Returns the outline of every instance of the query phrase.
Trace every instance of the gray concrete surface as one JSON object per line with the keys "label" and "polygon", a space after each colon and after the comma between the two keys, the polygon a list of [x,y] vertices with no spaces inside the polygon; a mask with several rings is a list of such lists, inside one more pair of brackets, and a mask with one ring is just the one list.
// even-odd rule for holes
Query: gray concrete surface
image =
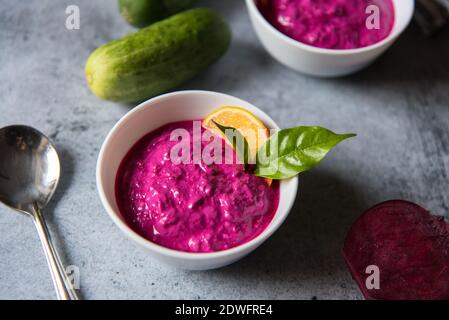
{"label": "gray concrete surface", "polygon": [[[364,209],[382,200],[402,198],[418,202],[437,214],[448,216],[449,117],[449,29],[430,40],[422,36],[416,26],[411,26],[394,47],[372,66],[357,75],[335,80],[315,79],[298,74],[277,63],[264,50],[253,32],[243,1],[203,1],[204,5],[215,7],[232,23],[234,38],[231,48],[219,62],[179,89],[199,89],[220,91],[246,99],[266,111],[283,127],[301,125],[321,125],[339,132],[358,132],[358,137],[341,145],[317,168],[301,176],[299,196],[289,218],[278,232],[252,255],[229,267],[209,272],[186,272],[164,266],[152,260],[116,228],[103,209],[96,192],[95,167],[99,147],[109,130],[131,107],[99,100],[88,91],[84,80],[83,69],[86,58],[93,49],[132,30],[120,17],[114,0],[34,0],[28,1],[2,0],[0,7],[0,127],[16,123],[32,125],[50,136],[60,150],[63,174],[60,187],[47,211],[50,226],[66,264],[78,265],[81,272],[81,295],[88,299],[179,299],[230,299],[360,299],[361,295],[343,263],[341,252],[343,238],[351,223]],[[0,299],[55,299],[45,260],[32,221],[0,206]],[[70,31],[65,28],[65,7],[71,4],[77,4],[81,11],[81,30]]]}

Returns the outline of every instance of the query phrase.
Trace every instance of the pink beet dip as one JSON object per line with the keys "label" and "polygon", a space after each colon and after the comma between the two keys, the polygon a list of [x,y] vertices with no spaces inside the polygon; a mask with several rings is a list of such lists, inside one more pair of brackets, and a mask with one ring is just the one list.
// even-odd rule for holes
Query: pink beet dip
{"label": "pink beet dip", "polygon": [[[351,49],[365,47],[381,41],[391,33],[394,23],[394,9],[392,0],[256,0],[258,8],[267,20],[278,30],[291,38],[303,43],[316,47],[332,49]],[[372,10],[367,8],[373,5],[377,7],[374,17]],[[372,19],[378,17],[377,21]]]}
{"label": "pink beet dip", "polygon": [[[205,164],[202,159],[199,163],[186,163],[174,164],[170,157],[170,151],[177,142],[170,139],[171,131],[180,128],[186,129],[193,136],[193,121],[185,121],[166,125],[145,136],[133,146],[120,165],[116,179],[116,193],[117,203],[121,213],[130,227],[145,238],[164,247],[187,252],[211,252],[225,250],[245,243],[255,238],[269,225],[277,209],[279,196],[279,186],[275,181],[270,187],[265,180],[243,170],[243,164]],[[222,153],[228,147],[220,137],[215,137],[222,142]],[[208,143],[201,141],[201,146],[203,150]]]}

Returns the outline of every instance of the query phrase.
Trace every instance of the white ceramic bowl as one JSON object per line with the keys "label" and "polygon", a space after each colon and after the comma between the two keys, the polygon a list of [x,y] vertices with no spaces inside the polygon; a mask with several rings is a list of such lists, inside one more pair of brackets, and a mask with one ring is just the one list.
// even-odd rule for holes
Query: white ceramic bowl
{"label": "white ceramic bowl", "polygon": [[126,154],[135,143],[146,134],[168,123],[185,120],[202,119],[213,110],[223,106],[239,106],[248,110],[254,114],[270,128],[278,128],[275,122],[266,114],[258,108],[243,100],[227,95],[213,92],[201,91],[181,91],[160,96],[146,101],[126,114],[113,128],[108,135],[101,149],[98,160],[96,173],[98,190],[102,202],[108,214],[118,227],[131,239],[142,246],[151,256],[160,261],[182,269],[203,270],[217,268],[230,264],[250,253],[260,245],[278,229],[287,216],[295,200],[298,184],[297,178],[281,181],[279,206],[271,223],[261,234],[254,239],[235,248],[212,253],[187,253],[166,248],[145,239],[130,228],[124,220],[118,209],[114,190],[116,176],[119,165]]}
{"label": "white ceramic bowl", "polygon": [[309,75],[324,77],[333,77],[347,75],[355,72],[367,66],[371,63],[393,44],[398,37],[405,29],[413,16],[415,0],[393,0],[395,15],[395,22],[392,30],[388,37],[381,41],[370,46],[354,49],[341,50],[317,48],[297,41],[280,32],[265,19],[257,7],[254,0],[246,0],[247,6],[251,20],[257,35],[265,48],[272,56],[280,62],[293,69]]}

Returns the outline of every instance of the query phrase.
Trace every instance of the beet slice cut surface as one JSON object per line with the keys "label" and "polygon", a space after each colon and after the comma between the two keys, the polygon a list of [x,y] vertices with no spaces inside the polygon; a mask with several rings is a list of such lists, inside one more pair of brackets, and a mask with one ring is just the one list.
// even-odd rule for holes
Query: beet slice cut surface
{"label": "beet slice cut surface", "polygon": [[[399,200],[391,200],[374,206],[361,215],[351,228],[345,240],[343,252],[345,260],[354,278],[366,299],[386,299],[391,300],[414,299],[432,299],[445,300],[449,299],[449,226],[442,217],[437,217],[418,205],[407,201]],[[366,284],[368,276],[372,275],[372,270],[367,271],[367,266],[377,266],[379,273],[379,288],[368,289]]]}

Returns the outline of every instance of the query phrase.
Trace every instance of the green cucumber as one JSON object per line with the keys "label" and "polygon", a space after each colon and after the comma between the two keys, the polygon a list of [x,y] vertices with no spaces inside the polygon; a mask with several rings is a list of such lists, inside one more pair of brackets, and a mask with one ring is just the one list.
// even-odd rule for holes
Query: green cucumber
{"label": "green cucumber", "polygon": [[126,21],[133,26],[140,28],[147,26],[175,14],[192,7],[197,0],[118,0],[119,8],[121,14]]}
{"label": "green cucumber", "polygon": [[183,12],[100,47],[91,54],[86,62],[85,73],[89,88],[99,97],[107,100],[126,103],[141,101],[167,91],[192,78],[209,65],[217,60],[228,48],[231,37],[230,29],[227,23],[212,9],[198,8]]}

